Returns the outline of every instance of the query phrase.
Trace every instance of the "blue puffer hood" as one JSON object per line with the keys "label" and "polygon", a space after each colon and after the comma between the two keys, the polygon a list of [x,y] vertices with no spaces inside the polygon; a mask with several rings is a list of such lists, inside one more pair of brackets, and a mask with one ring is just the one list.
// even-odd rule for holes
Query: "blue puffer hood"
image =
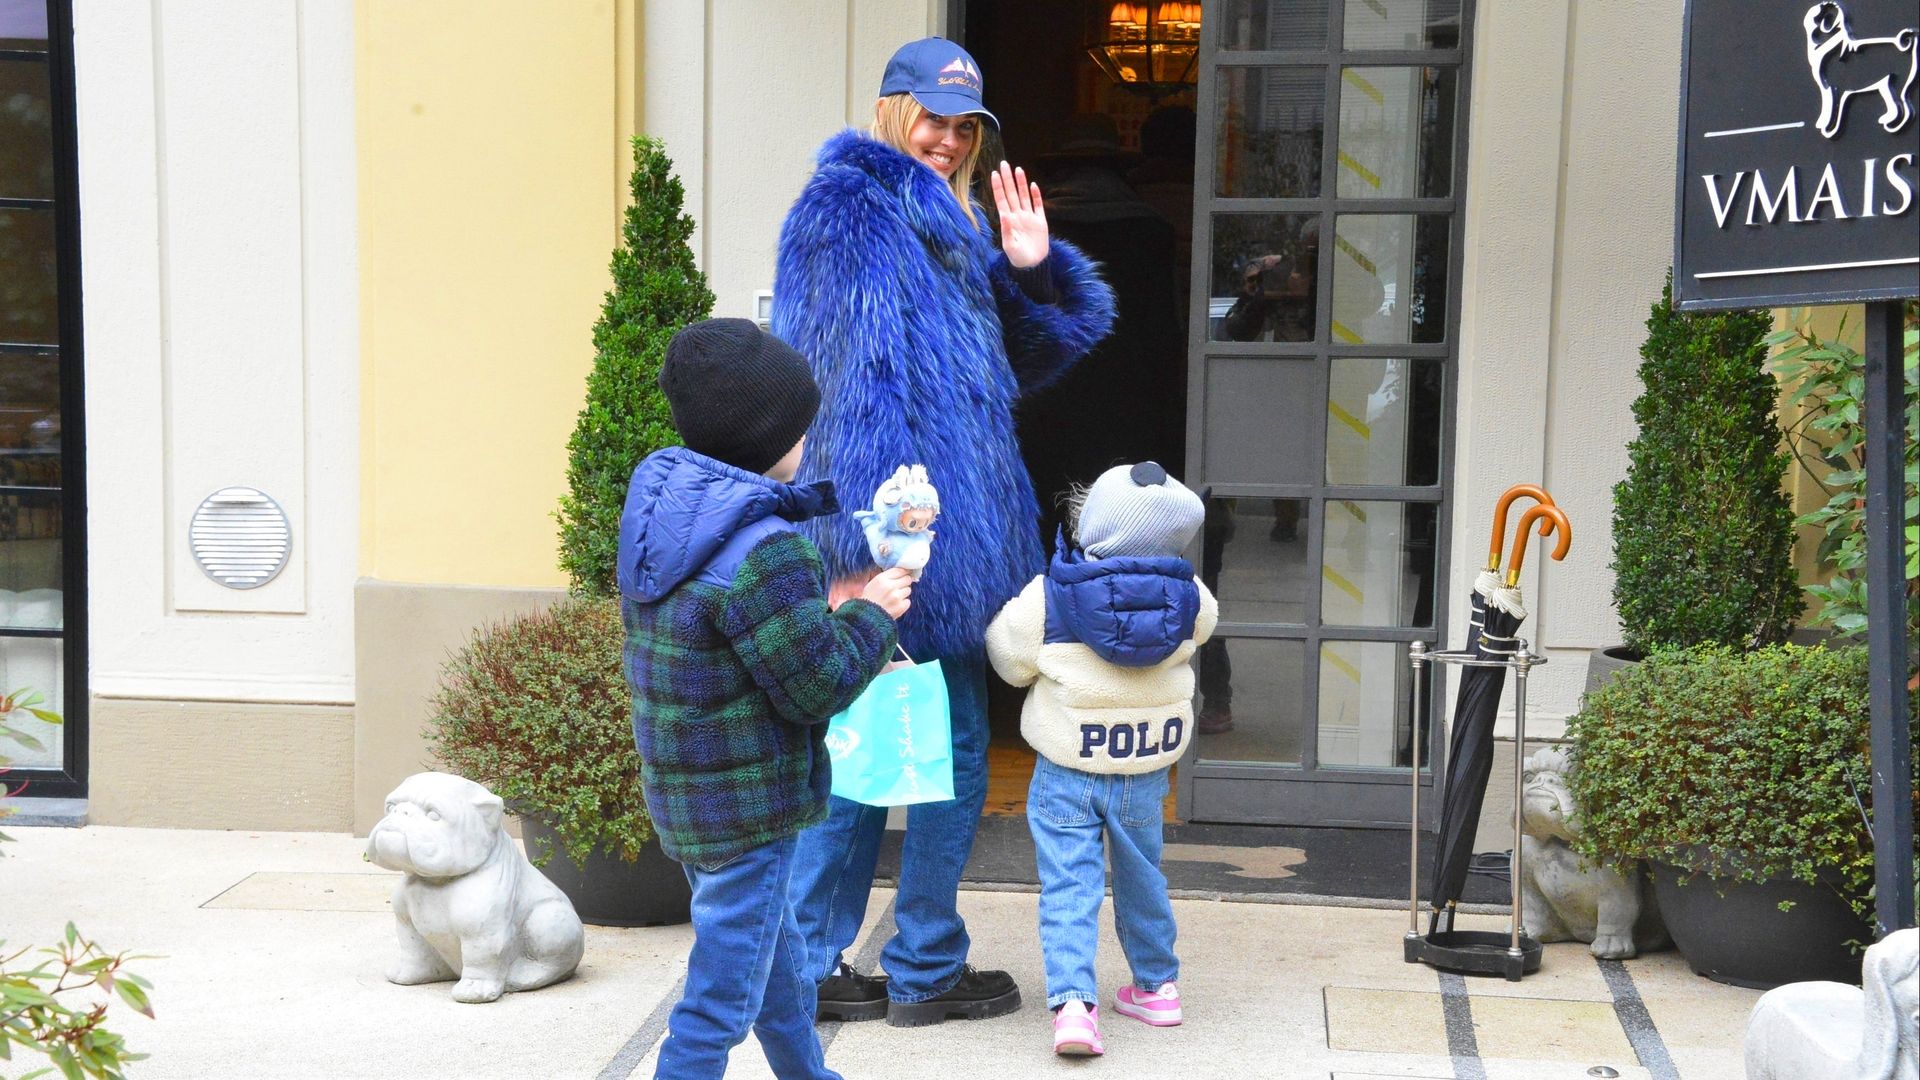
{"label": "blue puffer hood", "polygon": [[654,603],[700,571],[728,542],[743,531],[775,517],[791,523],[838,510],[831,482],[790,485],[725,464],[680,446],[649,454],[633,472],[621,520],[616,573],[622,595],[643,603]]}
{"label": "blue puffer hood", "polygon": [[1162,662],[1193,637],[1201,601],[1191,565],[1180,557],[1117,557],[1089,559],[1062,536],[1047,575],[1045,643],[1083,643],[1108,662],[1125,667],[1146,667]]}

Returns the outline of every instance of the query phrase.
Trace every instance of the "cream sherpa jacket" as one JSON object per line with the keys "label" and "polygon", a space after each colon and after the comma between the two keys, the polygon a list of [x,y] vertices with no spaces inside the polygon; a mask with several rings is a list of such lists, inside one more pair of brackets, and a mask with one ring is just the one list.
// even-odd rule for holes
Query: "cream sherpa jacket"
{"label": "cream sherpa jacket", "polygon": [[[1032,686],[1023,705],[1021,735],[1040,753],[1060,766],[1091,773],[1138,774],[1173,765],[1192,743],[1194,678],[1189,659],[1213,632],[1218,617],[1216,600],[1196,578],[1168,578],[1163,566],[1149,576],[1149,588],[1140,589],[1140,574],[1125,563],[1173,563],[1192,573],[1182,560],[1110,560],[1077,562],[1077,581],[1061,583],[1062,563],[1056,559],[1051,576],[1038,577],[1002,609],[986,631],[987,654],[997,673],[1013,686]],[[1140,606],[1158,588],[1176,602],[1161,611]],[[1086,600],[1092,590],[1107,596],[1107,602]],[[1089,567],[1101,580],[1087,581]],[[1116,657],[1137,666],[1113,662]]]}

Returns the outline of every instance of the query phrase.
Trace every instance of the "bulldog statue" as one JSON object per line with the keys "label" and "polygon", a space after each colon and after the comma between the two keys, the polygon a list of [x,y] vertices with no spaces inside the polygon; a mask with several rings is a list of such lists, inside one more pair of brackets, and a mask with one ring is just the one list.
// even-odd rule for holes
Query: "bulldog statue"
{"label": "bulldog statue", "polygon": [[1650,880],[1641,868],[1631,876],[1585,862],[1569,845],[1576,837],[1579,817],[1564,777],[1570,762],[1565,747],[1549,747],[1530,755],[1525,765],[1521,838],[1523,926],[1528,935],[1541,942],[1575,940],[1591,943],[1591,952],[1600,959],[1626,959],[1671,943],[1654,902]]}
{"label": "bulldog statue", "polygon": [[386,798],[385,815],[368,835],[367,858],[374,864],[406,874],[392,897],[401,954],[386,976],[401,986],[456,979],[451,996],[459,1002],[491,1002],[507,991],[533,990],[568,978],[584,954],[584,929],[569,899],[531,865],[503,825],[503,800],[478,783],[442,772],[421,772],[407,778]]}
{"label": "bulldog statue", "polygon": [[1862,988],[1831,982],[1792,983],[1770,990],[1757,1001],[1745,1031],[1744,1054],[1747,1080],[1913,1080],[1920,1075],[1920,930],[1910,928],[1891,933],[1864,952]]}

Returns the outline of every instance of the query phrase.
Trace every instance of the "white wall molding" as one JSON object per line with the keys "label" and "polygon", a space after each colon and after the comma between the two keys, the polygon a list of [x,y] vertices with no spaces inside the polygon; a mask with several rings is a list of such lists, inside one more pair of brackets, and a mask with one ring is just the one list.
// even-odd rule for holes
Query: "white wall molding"
{"label": "white wall molding", "polygon": [[120,700],[168,700],[278,704],[351,705],[355,703],[355,686],[352,677],[321,680],[277,677],[272,675],[239,677],[217,673],[167,671],[129,672],[94,676],[90,687],[93,697]]}
{"label": "white wall molding", "polygon": [[[88,433],[90,677],[94,691],[129,697],[230,697],[243,700],[350,702],[353,665],[352,588],[358,545],[358,375],[352,5],[306,2],[239,6],[212,0],[154,0],[146,5],[75,0],[75,23]],[[186,525],[204,495],[230,483],[258,486],[285,508],[294,532],[292,559],[276,580],[253,591],[228,590],[201,575],[188,544]]]}

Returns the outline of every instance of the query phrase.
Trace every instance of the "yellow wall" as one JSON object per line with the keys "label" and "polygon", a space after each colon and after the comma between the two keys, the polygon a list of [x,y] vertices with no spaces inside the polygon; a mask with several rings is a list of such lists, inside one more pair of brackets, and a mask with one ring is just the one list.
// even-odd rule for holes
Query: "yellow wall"
{"label": "yellow wall", "polygon": [[357,0],[356,62],[361,348],[362,502],[360,574],[389,581],[505,586],[561,585],[553,511],[564,486],[565,452],[592,359],[590,332],[605,288],[628,158],[624,142],[636,112],[633,61],[637,48],[634,0],[581,0],[532,6],[508,0]]}

